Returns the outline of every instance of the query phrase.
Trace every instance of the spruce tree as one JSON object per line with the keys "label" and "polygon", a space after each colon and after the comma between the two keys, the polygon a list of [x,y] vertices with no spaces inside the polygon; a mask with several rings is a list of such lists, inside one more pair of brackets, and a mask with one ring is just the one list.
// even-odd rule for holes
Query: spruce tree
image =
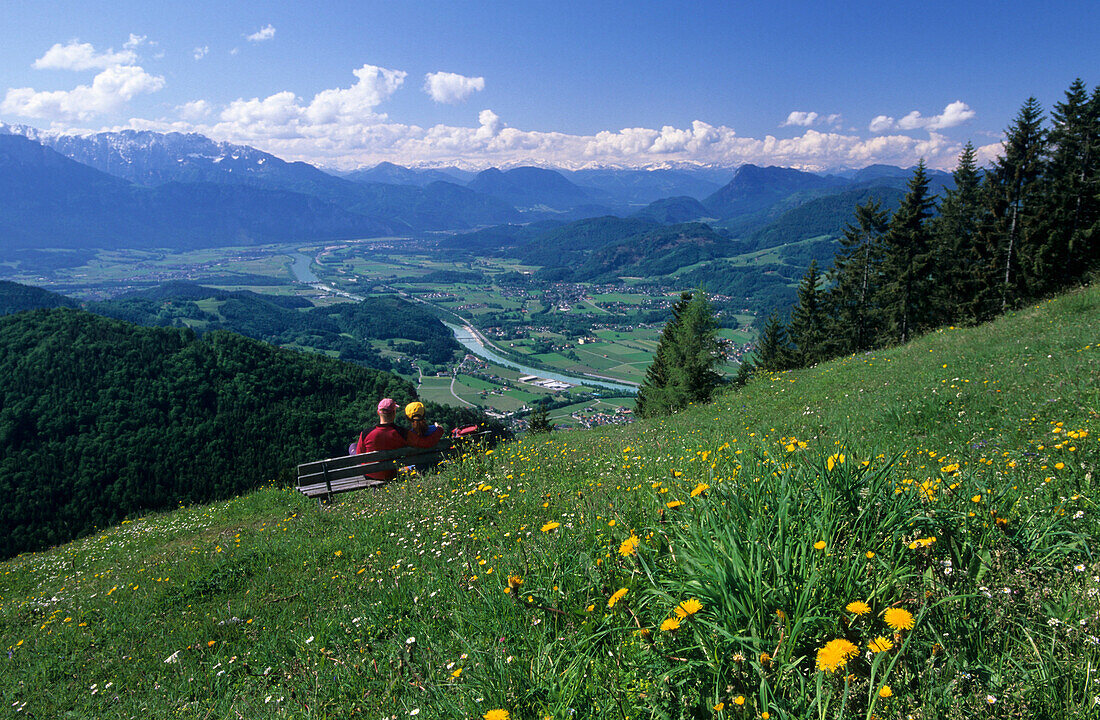
{"label": "spruce tree", "polygon": [[1034,288],[1036,279],[1025,265],[1021,265],[1020,258],[1030,256],[1040,241],[1037,220],[1040,216],[1046,138],[1041,107],[1035,97],[1027,100],[1006,132],[1003,155],[998,158],[987,176],[985,184],[990,217],[983,230],[980,250],[996,269],[995,277],[985,279],[981,297],[983,319],[1014,305]]}
{"label": "spruce tree", "polygon": [[935,197],[929,194],[929,181],[923,160],[918,165],[908,185],[907,193],[891,218],[889,229],[885,236],[883,263],[885,281],[882,291],[882,302],[890,326],[891,340],[904,343],[931,324],[933,315],[929,298],[931,267],[932,263],[930,226],[928,221],[933,213]]}
{"label": "spruce tree", "polygon": [[791,351],[786,328],[777,313],[773,311],[766,322],[752,365],[753,371],[762,370],[768,372],[777,372],[791,368]]}
{"label": "spruce tree", "polygon": [[1037,289],[1061,287],[1082,275],[1095,259],[1095,242],[1091,243],[1093,254],[1091,258],[1088,232],[1100,218],[1100,87],[1089,97],[1085,83],[1077,78],[1066,92],[1065,102],[1055,104],[1051,114],[1052,126],[1049,136],[1049,161],[1045,169],[1048,179],[1041,218],[1044,243],[1036,247],[1033,257],[1028,258],[1029,271],[1036,277]]}
{"label": "spruce tree", "polygon": [[982,177],[977,167],[974,146],[968,141],[953,173],[954,187],[946,192],[937,217],[932,221],[933,249],[932,276],[932,294],[936,308],[935,323],[958,322],[970,322],[976,319],[971,299],[977,294],[979,277],[989,271],[983,268],[977,243],[983,215],[982,194]]}
{"label": "spruce tree", "polygon": [[877,200],[871,200],[855,209],[855,222],[847,224],[829,275],[832,285],[827,293],[826,304],[828,308],[825,332],[829,356],[845,355],[868,349],[875,344],[880,334],[881,318],[877,302],[881,280],[881,266],[883,239],[889,225],[888,214]]}
{"label": "spruce tree", "polygon": [[676,412],[689,404],[709,401],[722,379],[716,369],[725,359],[725,342],[717,336],[719,326],[712,306],[702,290],[691,293],[685,292],[673,308],[673,317],[662,332],[654,358],[638,392],[637,411],[641,417],[652,417]]}
{"label": "spruce tree", "polygon": [[549,413],[546,402],[536,402],[533,410],[528,418],[528,431],[532,434],[544,434],[552,432],[557,425],[549,420]]}
{"label": "spruce tree", "polygon": [[679,325],[681,314],[691,299],[691,293],[683,292],[679,300],[671,308],[671,318],[663,329],[655,352],[638,392],[636,402],[636,412],[641,417],[655,417],[672,412],[668,408],[676,405],[676,400],[667,396],[669,392],[668,388],[672,382],[670,350],[676,329]]}
{"label": "spruce tree", "polygon": [[825,358],[824,337],[825,314],[822,301],[824,297],[819,288],[821,280],[816,259],[814,259],[800,282],[797,296],[798,300],[793,310],[789,326],[789,336],[794,345],[793,356],[794,364],[801,367],[810,366]]}

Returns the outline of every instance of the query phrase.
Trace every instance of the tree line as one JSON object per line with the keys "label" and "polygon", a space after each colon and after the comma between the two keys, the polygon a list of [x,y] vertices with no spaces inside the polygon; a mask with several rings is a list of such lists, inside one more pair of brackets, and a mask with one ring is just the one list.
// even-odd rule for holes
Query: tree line
{"label": "tree line", "polygon": [[[764,326],[754,358],[743,363],[736,382],[743,384],[754,371],[777,371],[808,366],[832,358],[907,341],[939,325],[982,323],[1005,311],[1087,279],[1100,265],[1100,86],[1089,92],[1085,83],[1078,78],[1052,110],[1049,128],[1037,99],[1029,97],[1005,132],[1004,151],[987,170],[978,167],[974,145],[967,143],[953,173],[954,185],[939,199],[931,192],[929,176],[923,160],[918,164],[896,209],[891,213],[874,197],[858,205],[844,232],[830,268],[823,273],[814,257],[799,284],[796,302],[786,322],[774,310]],[[716,369],[725,357],[711,303],[702,291],[687,293],[675,304],[638,394],[637,411],[641,417],[668,415],[692,403],[707,402],[723,381]]]}
{"label": "tree line", "polygon": [[795,305],[786,323],[774,311],[764,326],[754,361],[743,369],[742,377],[753,369],[775,371],[810,365],[835,357],[900,343],[937,326],[975,324],[1086,279],[1100,264],[1100,86],[1089,92],[1085,83],[1078,78],[1052,110],[1049,128],[1038,100],[1029,97],[1005,132],[1004,151],[987,170],[978,167],[974,147],[968,142],[953,173],[955,186],[939,198],[931,194],[923,160],[914,171],[900,204],[891,215],[874,199],[858,206],[844,233],[831,267],[823,273],[814,259],[800,282]]}

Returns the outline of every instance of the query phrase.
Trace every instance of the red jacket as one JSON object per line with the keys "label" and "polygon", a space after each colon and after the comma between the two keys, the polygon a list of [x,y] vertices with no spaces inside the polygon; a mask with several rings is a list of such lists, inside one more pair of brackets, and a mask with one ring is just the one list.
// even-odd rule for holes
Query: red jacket
{"label": "red jacket", "polygon": [[[444,433],[440,427],[427,436],[421,436],[392,424],[379,424],[367,433],[361,433],[356,448],[356,454],[378,451],[397,449],[409,446],[427,448],[433,447]],[[390,480],[395,478],[397,474],[396,470],[386,470],[367,474],[366,477],[381,480]]]}

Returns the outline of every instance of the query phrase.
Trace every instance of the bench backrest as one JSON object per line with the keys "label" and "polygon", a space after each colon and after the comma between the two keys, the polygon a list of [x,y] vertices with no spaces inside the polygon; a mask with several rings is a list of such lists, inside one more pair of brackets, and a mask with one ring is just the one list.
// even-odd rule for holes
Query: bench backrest
{"label": "bench backrest", "polygon": [[[380,484],[381,481],[365,478],[365,474],[393,470],[408,465],[427,465],[440,463],[455,446],[451,438],[442,438],[438,444],[430,448],[408,447],[319,460],[298,465],[296,486],[299,491],[308,497],[322,497]],[[489,433],[485,432],[463,438],[464,441],[485,438]]]}

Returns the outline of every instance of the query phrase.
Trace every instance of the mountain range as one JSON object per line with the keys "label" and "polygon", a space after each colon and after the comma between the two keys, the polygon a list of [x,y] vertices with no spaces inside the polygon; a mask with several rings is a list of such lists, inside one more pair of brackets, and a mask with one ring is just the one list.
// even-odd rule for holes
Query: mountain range
{"label": "mountain range", "polygon": [[[537,167],[491,168],[475,174],[455,168],[417,169],[386,163],[338,176],[302,162],[288,162],[255,148],[214,141],[201,135],[130,130],[83,135],[65,135],[0,123],[0,237],[9,248],[171,247],[176,248],[274,242],[296,239],[326,239],[466,231],[493,226],[572,221],[605,216],[632,217],[664,226],[703,221],[740,239],[770,235],[788,238],[798,210],[819,219],[813,234],[837,234],[857,202],[876,196],[889,207],[900,198],[911,171],[889,166],[873,166],[839,175],[822,175],[786,168],[744,165],[736,169],[692,168],[646,170],[598,169],[571,171]],[[932,170],[933,189],[949,183],[949,174]]]}

